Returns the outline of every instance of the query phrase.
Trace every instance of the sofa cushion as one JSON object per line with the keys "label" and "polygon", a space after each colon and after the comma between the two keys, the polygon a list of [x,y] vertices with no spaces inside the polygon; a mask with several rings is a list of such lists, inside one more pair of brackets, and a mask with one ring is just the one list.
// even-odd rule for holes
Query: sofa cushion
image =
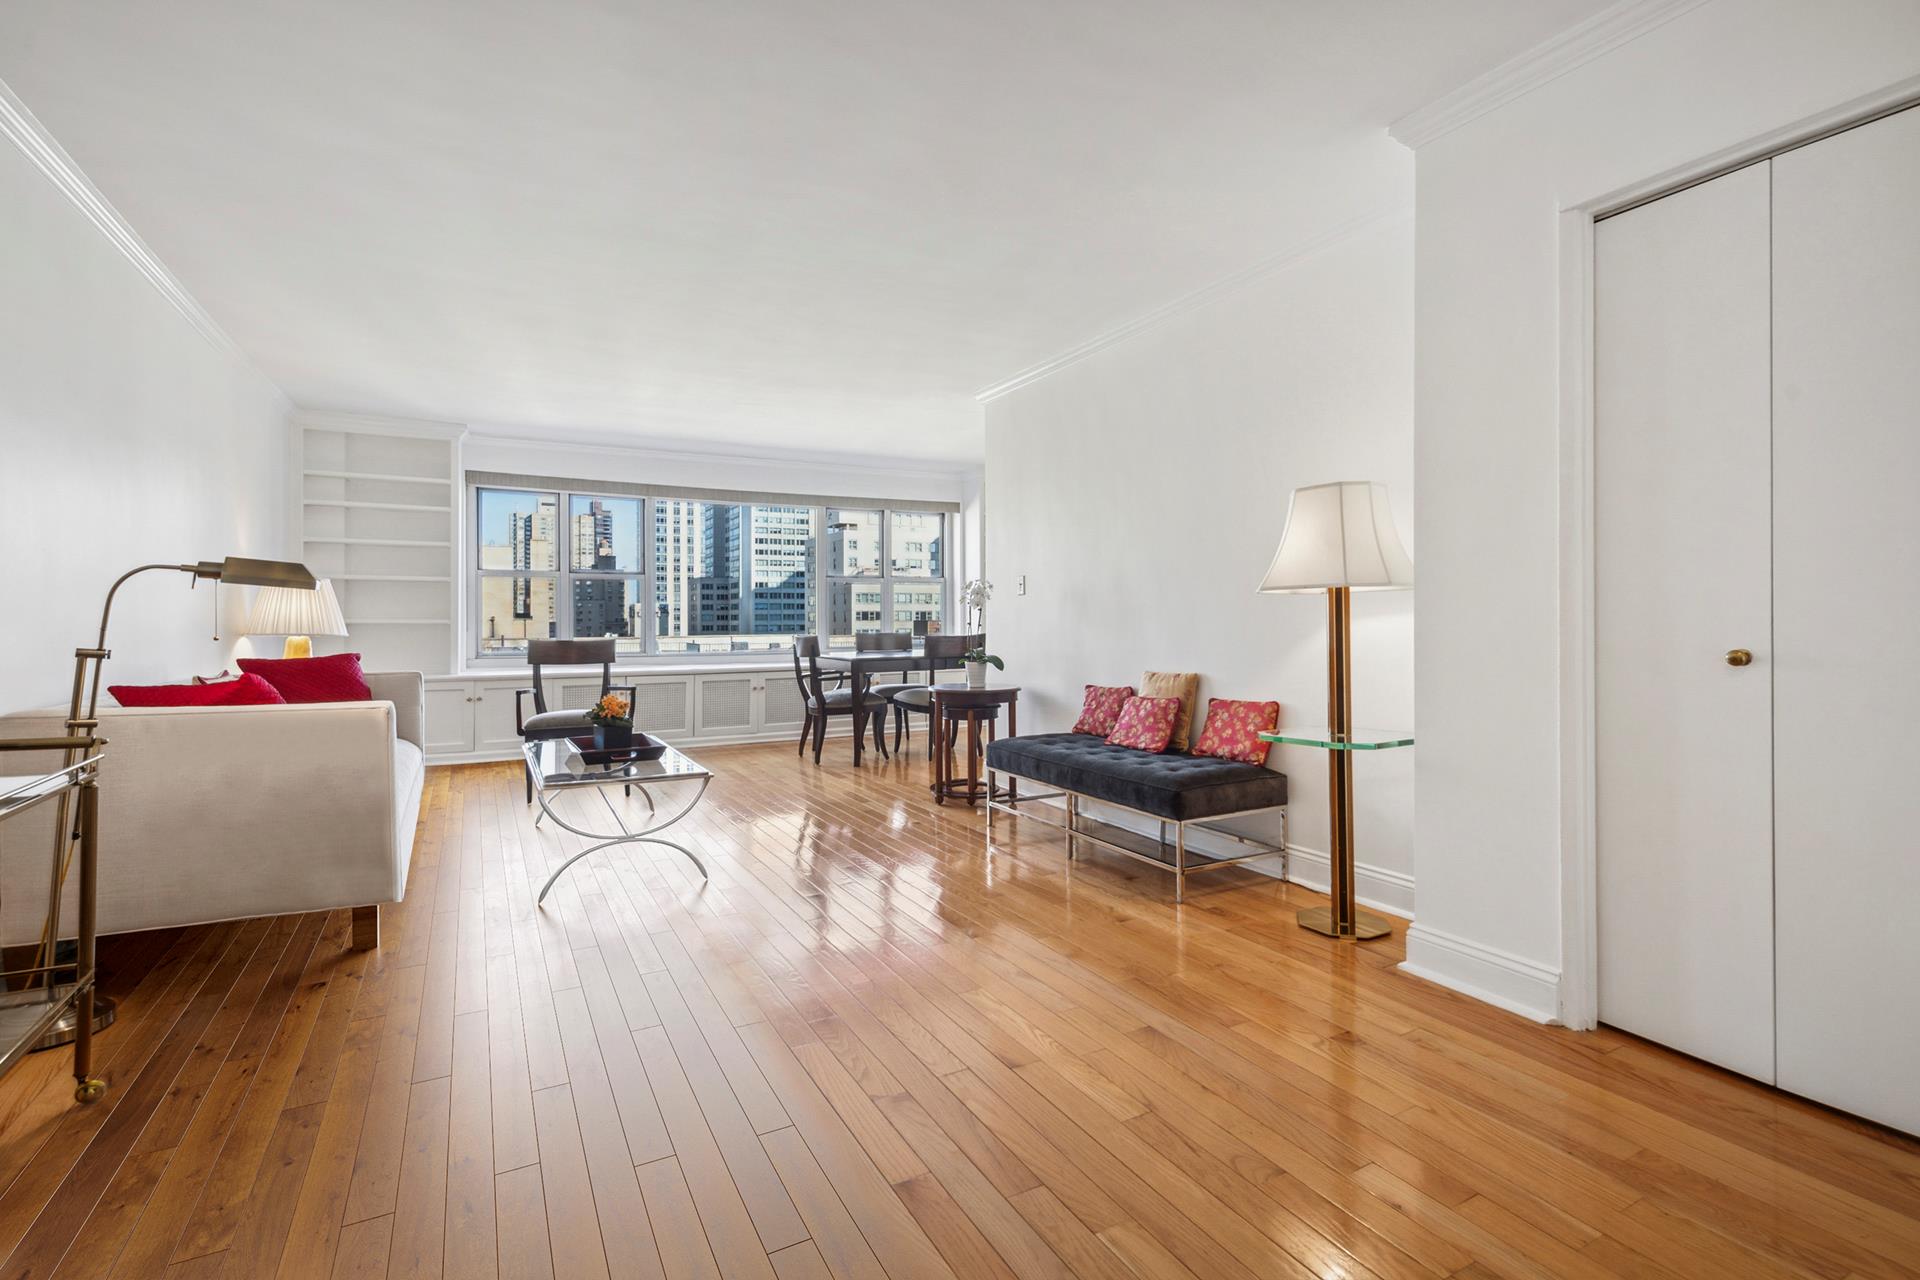
{"label": "sofa cushion", "polygon": [[265,705],[285,703],[286,699],[269,683],[257,675],[248,674],[233,680],[155,686],[109,685],[108,692],[120,706],[131,708]]}
{"label": "sofa cushion", "polygon": [[1125,704],[1136,692],[1132,686],[1107,687],[1088,684],[1084,686],[1083,708],[1072,732],[1106,737],[1113,731]]}
{"label": "sofa cushion", "polygon": [[1172,730],[1169,744],[1174,751],[1185,751],[1189,749],[1195,717],[1200,676],[1196,673],[1147,671],[1143,675],[1139,691],[1142,696],[1158,698],[1175,698],[1179,700],[1179,711]]}
{"label": "sofa cushion", "polygon": [[1286,804],[1287,776],[1255,765],[1176,752],[1153,754],[1111,744],[1084,734],[1057,733],[999,739],[987,746],[987,767],[1171,820],[1185,821]]}
{"label": "sofa cushion", "polygon": [[1219,757],[1263,766],[1269,756],[1270,744],[1260,739],[1259,734],[1272,731],[1277,725],[1280,704],[1274,701],[1248,701],[1214,698],[1209,700],[1206,722],[1191,749],[1193,755]]}
{"label": "sofa cushion", "polygon": [[1119,717],[1106,741],[1113,745],[1129,747],[1153,753],[1163,753],[1168,747],[1181,706],[1178,698],[1135,697],[1126,700]]}
{"label": "sofa cushion", "polygon": [[238,663],[243,672],[260,676],[275,687],[286,701],[292,703],[318,703],[368,701],[373,697],[363,672],[359,653],[347,653],[299,659],[239,658]]}
{"label": "sofa cushion", "polygon": [[542,712],[526,717],[522,725],[523,733],[551,733],[562,730],[577,731],[583,734],[593,731],[587,708],[565,709]]}

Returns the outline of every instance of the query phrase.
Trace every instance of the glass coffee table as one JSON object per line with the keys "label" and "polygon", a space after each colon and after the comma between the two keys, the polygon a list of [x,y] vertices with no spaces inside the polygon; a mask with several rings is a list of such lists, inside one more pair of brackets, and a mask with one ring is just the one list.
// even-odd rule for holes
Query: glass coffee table
{"label": "glass coffee table", "polygon": [[[541,812],[535,823],[547,817],[567,831],[597,842],[568,858],[545,882],[536,901],[542,903],[552,887],[571,866],[591,854],[616,845],[648,843],[666,846],[685,856],[706,879],[707,869],[690,849],[656,834],[682,820],[698,804],[713,776],[709,770],[670,746],[658,760],[590,764],[585,753],[570,740],[560,739],[527,743],[523,749]],[[562,791],[595,788],[608,813],[619,828],[619,834],[589,830],[571,823],[554,811],[554,802]],[[649,809],[649,823],[637,830],[631,829],[606,792],[608,788],[640,789]],[[654,787],[667,787],[688,795],[680,808],[662,821],[652,793]]]}

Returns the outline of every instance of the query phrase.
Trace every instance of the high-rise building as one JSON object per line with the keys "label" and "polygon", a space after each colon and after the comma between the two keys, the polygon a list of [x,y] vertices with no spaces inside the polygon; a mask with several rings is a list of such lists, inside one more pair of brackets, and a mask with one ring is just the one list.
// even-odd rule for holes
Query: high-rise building
{"label": "high-rise building", "polygon": [[716,636],[798,634],[812,629],[810,588],[817,556],[811,507],[706,504],[702,509],[703,571],[694,581],[697,610],[688,634]]}
{"label": "high-rise building", "polygon": [[698,584],[706,568],[704,528],[700,502],[662,498],[652,502],[653,530],[653,593],[656,633],[663,637],[685,636],[696,632],[693,624],[698,616]]}
{"label": "high-rise building", "polygon": [[[628,584],[625,578],[577,578],[573,579],[573,635],[578,638],[632,635],[631,621],[628,615]],[[620,568],[614,542],[614,514],[606,504],[596,498],[571,518],[572,568],[577,571],[611,572]]]}
{"label": "high-rise building", "polygon": [[[512,514],[509,540],[511,567],[527,574],[512,579],[512,613],[514,618],[529,623],[527,635],[549,638],[555,635],[556,609],[552,571],[556,564],[557,502],[552,497],[542,497],[533,512]],[[534,570],[542,571],[542,576],[535,576]]]}

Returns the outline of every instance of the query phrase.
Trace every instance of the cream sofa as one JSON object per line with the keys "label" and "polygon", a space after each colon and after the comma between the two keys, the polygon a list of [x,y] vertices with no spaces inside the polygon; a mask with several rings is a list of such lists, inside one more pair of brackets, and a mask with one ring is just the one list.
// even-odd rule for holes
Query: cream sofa
{"label": "cream sofa", "polygon": [[[354,946],[377,945],[377,907],[403,898],[423,783],[424,684],[420,673],[373,673],[366,676],[376,701],[203,708],[102,709],[100,735],[107,740],[101,767],[98,932],[106,934],[294,912],[354,907]],[[0,823],[0,942],[37,942],[44,924],[52,842],[53,806]],[[0,738],[64,735],[64,709],[0,715]],[[16,755],[6,762],[9,774],[58,764],[52,752]],[[76,926],[72,877],[63,902],[63,936],[73,936]]]}

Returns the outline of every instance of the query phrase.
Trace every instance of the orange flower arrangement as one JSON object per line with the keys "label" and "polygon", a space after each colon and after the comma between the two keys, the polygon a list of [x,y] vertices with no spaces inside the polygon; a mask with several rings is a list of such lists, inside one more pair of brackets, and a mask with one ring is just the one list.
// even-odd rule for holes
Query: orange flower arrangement
{"label": "orange flower arrangement", "polygon": [[629,721],[631,717],[631,702],[627,697],[614,693],[609,693],[602,696],[589,713],[589,721],[595,724],[622,723]]}

